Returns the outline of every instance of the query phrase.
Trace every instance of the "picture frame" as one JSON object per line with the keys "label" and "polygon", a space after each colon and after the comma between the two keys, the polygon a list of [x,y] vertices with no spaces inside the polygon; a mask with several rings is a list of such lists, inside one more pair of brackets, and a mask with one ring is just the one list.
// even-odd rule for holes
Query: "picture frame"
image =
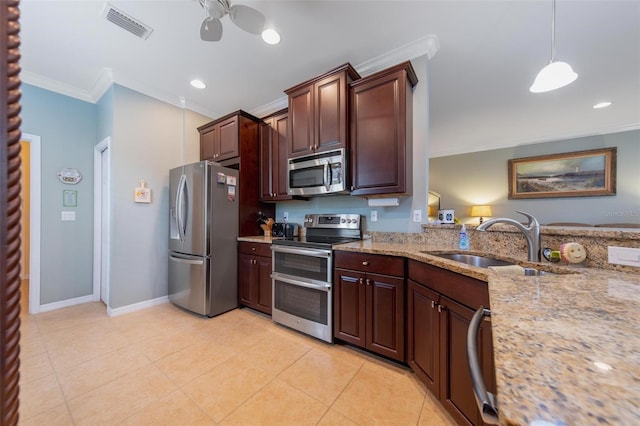
{"label": "picture frame", "polygon": [[77,207],[77,191],[75,190],[63,190],[63,207]]}
{"label": "picture frame", "polygon": [[610,196],[616,194],[616,165],[617,147],[606,148],[521,158],[508,160],[509,199],[600,196]]}
{"label": "picture frame", "polygon": [[134,201],[137,203],[151,203],[151,191],[149,188],[137,187],[135,190],[134,197]]}

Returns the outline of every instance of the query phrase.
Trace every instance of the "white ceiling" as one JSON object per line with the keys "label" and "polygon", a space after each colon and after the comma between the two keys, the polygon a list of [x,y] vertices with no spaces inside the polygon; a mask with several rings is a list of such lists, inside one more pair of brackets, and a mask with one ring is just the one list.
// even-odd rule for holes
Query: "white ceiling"
{"label": "white ceiling", "polygon": [[[577,82],[553,92],[532,95],[528,90],[536,74],[550,60],[551,0],[397,1],[230,1],[251,6],[265,13],[268,23],[281,33],[283,41],[274,47],[232,25],[228,17],[223,18],[224,33],[221,42],[202,42],[198,31],[205,14],[196,0],[157,0],[109,1],[112,5],[154,29],[148,40],[139,39],[101,17],[106,1],[21,0],[22,81],[94,102],[112,81],[179,106],[183,97],[186,107],[214,118],[239,109],[263,114],[283,105],[283,90],[349,61],[364,75],[372,70],[373,64],[407,59],[423,54],[434,46],[428,43],[436,37],[440,47],[429,63],[430,153],[431,157],[640,127],[640,0],[557,0],[556,13],[557,58],[570,63],[579,75]],[[191,78],[203,79],[209,86],[202,92],[189,86]],[[614,105],[602,110],[592,110],[593,103],[609,99]],[[427,84],[424,74],[418,84]]]}

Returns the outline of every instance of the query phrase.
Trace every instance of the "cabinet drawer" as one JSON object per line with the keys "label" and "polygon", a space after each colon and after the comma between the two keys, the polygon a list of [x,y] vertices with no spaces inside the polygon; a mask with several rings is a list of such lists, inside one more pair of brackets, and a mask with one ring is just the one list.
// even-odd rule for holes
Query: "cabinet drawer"
{"label": "cabinet drawer", "polygon": [[239,243],[239,253],[250,254],[257,256],[271,257],[271,248],[270,250],[271,245],[267,243],[240,242]]}
{"label": "cabinet drawer", "polygon": [[489,295],[487,283],[464,275],[414,260],[410,260],[408,264],[408,278],[441,294],[446,296],[471,308],[476,309],[480,306],[489,307]]}
{"label": "cabinet drawer", "polygon": [[371,272],[380,274],[404,277],[405,267],[405,258],[383,255],[347,252],[336,251],[334,254],[334,266],[338,268],[348,269],[366,272]]}

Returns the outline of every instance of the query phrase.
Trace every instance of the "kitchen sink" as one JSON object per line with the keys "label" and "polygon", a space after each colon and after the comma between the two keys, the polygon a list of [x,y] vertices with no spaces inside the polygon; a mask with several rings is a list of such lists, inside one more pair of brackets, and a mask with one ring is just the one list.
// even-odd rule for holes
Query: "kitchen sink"
{"label": "kitchen sink", "polygon": [[438,253],[426,251],[422,252],[424,253],[463,263],[472,266],[486,268],[490,266],[505,266],[514,265],[514,263],[496,259],[489,257],[484,256],[467,254],[455,253]]}

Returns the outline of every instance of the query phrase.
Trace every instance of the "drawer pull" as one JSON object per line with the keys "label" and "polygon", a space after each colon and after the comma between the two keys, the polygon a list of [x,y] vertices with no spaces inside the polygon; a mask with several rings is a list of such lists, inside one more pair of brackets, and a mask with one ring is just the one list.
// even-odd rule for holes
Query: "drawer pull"
{"label": "drawer pull", "polygon": [[438,311],[440,314],[443,310],[443,306],[439,304],[438,307]]}
{"label": "drawer pull", "polygon": [[435,300],[434,302],[432,299],[431,304],[432,309],[435,309]]}
{"label": "drawer pull", "polygon": [[369,279],[366,280],[367,285],[371,285],[371,280]]}
{"label": "drawer pull", "polygon": [[368,266],[369,264],[369,262],[367,261],[363,261],[362,264],[364,266]]}
{"label": "drawer pull", "polygon": [[363,278],[360,278],[359,280],[360,284],[363,284],[364,282]]}
{"label": "drawer pull", "polygon": [[256,251],[256,247],[252,247],[251,249],[252,251]]}

